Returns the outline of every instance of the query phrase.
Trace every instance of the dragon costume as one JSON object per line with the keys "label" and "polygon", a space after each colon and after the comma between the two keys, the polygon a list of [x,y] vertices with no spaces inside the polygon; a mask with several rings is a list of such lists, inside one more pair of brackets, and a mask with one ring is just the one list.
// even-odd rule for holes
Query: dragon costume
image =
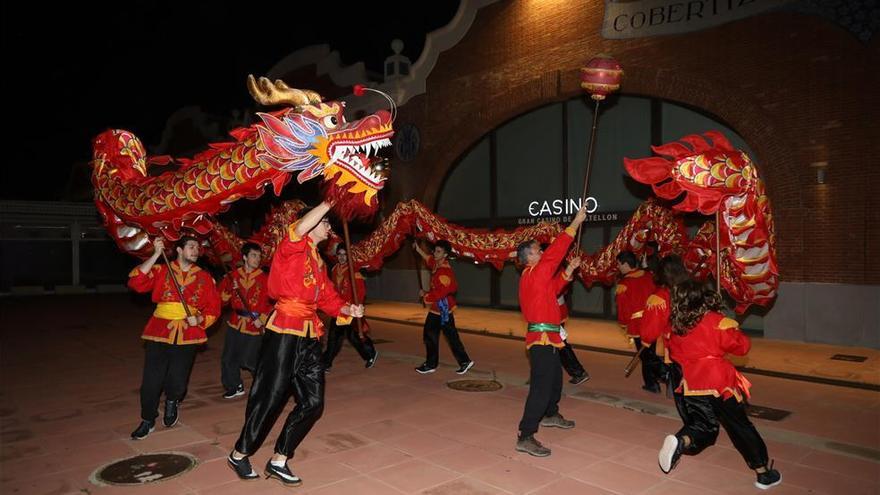
{"label": "dragon costume", "polygon": [[391,144],[393,116],[384,109],[352,122],[345,122],[342,102],[324,102],[318,93],[291,88],[282,82],[248,76],[248,88],[252,96],[262,105],[286,105],[284,109],[270,113],[258,113],[261,122],[230,132],[235,141],[214,144],[191,159],[178,159],[179,168],[154,176],[147,175],[149,164],[168,163],[169,159],[148,157],[141,141],[130,131],[114,129],[103,132],[93,140],[92,182],[95,190],[95,202],[109,234],[122,250],[142,258],[149,256],[152,247],[148,237],[160,235],[174,241],[185,233],[208,234],[216,224],[213,216],[228,209],[236,200],[259,198],[270,183],[277,196],[295,172],[299,183],[321,177],[324,197],[333,203],[335,212],[345,218],[370,216],[378,208],[377,193],[384,185],[385,177],[373,169],[376,151]]}

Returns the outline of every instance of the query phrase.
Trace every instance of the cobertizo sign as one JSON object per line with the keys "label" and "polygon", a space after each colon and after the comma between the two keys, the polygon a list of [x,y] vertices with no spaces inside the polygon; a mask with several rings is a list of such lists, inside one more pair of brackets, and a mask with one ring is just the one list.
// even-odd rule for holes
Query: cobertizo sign
{"label": "cobertizo sign", "polygon": [[607,39],[623,39],[682,33],[701,30],[744,18],[782,6],[792,0],[626,0],[620,1],[606,0],[602,36]]}

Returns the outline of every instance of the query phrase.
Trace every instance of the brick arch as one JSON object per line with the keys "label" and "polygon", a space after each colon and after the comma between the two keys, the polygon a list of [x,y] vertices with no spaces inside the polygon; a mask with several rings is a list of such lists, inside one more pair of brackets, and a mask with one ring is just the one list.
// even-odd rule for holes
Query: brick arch
{"label": "brick arch", "polygon": [[[747,142],[756,155],[752,157],[767,185],[767,193],[772,203],[781,271],[789,278],[800,279],[799,262],[791,258],[803,252],[801,183],[796,160],[788,145],[791,141],[784,129],[771,114],[764,110],[745,89],[731,84],[725,93],[718,92],[718,87],[725,87],[724,83],[699,76],[691,77],[652,67],[627,66],[623,94],[653,97],[698,108],[717,117],[734,130]],[[512,88],[504,95],[494,95],[497,100],[505,100],[504,108],[482,114],[482,119],[457,128],[454,139],[448,142],[436,158],[422,196],[424,203],[435,207],[447,179],[464,154],[489,132],[520,115],[555,102],[568,100],[584,93],[577,85],[560,86],[553,97],[535,98],[535,91],[522,91],[522,87]],[[578,81],[577,70],[557,74],[560,80]],[[546,75],[523,85],[527,87],[546,87]]]}

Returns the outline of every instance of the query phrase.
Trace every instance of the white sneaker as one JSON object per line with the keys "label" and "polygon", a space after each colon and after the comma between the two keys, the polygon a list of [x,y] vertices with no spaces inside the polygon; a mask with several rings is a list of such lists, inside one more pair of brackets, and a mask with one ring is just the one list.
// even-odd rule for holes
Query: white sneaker
{"label": "white sneaker", "polygon": [[469,362],[461,366],[456,372],[457,374],[462,375],[468,372],[474,365],[474,361],[469,361]]}
{"label": "white sneaker", "polygon": [[658,457],[659,466],[663,472],[668,474],[676,465],[681,455],[680,443],[677,437],[673,435],[667,435],[659,452]]}

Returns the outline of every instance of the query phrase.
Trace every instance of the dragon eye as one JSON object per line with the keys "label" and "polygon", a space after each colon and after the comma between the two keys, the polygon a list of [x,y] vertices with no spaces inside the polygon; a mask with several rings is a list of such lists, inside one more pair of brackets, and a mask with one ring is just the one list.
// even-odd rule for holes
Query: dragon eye
{"label": "dragon eye", "polygon": [[337,127],[338,123],[338,119],[335,115],[332,115],[324,117],[323,122],[324,126],[331,129]]}

